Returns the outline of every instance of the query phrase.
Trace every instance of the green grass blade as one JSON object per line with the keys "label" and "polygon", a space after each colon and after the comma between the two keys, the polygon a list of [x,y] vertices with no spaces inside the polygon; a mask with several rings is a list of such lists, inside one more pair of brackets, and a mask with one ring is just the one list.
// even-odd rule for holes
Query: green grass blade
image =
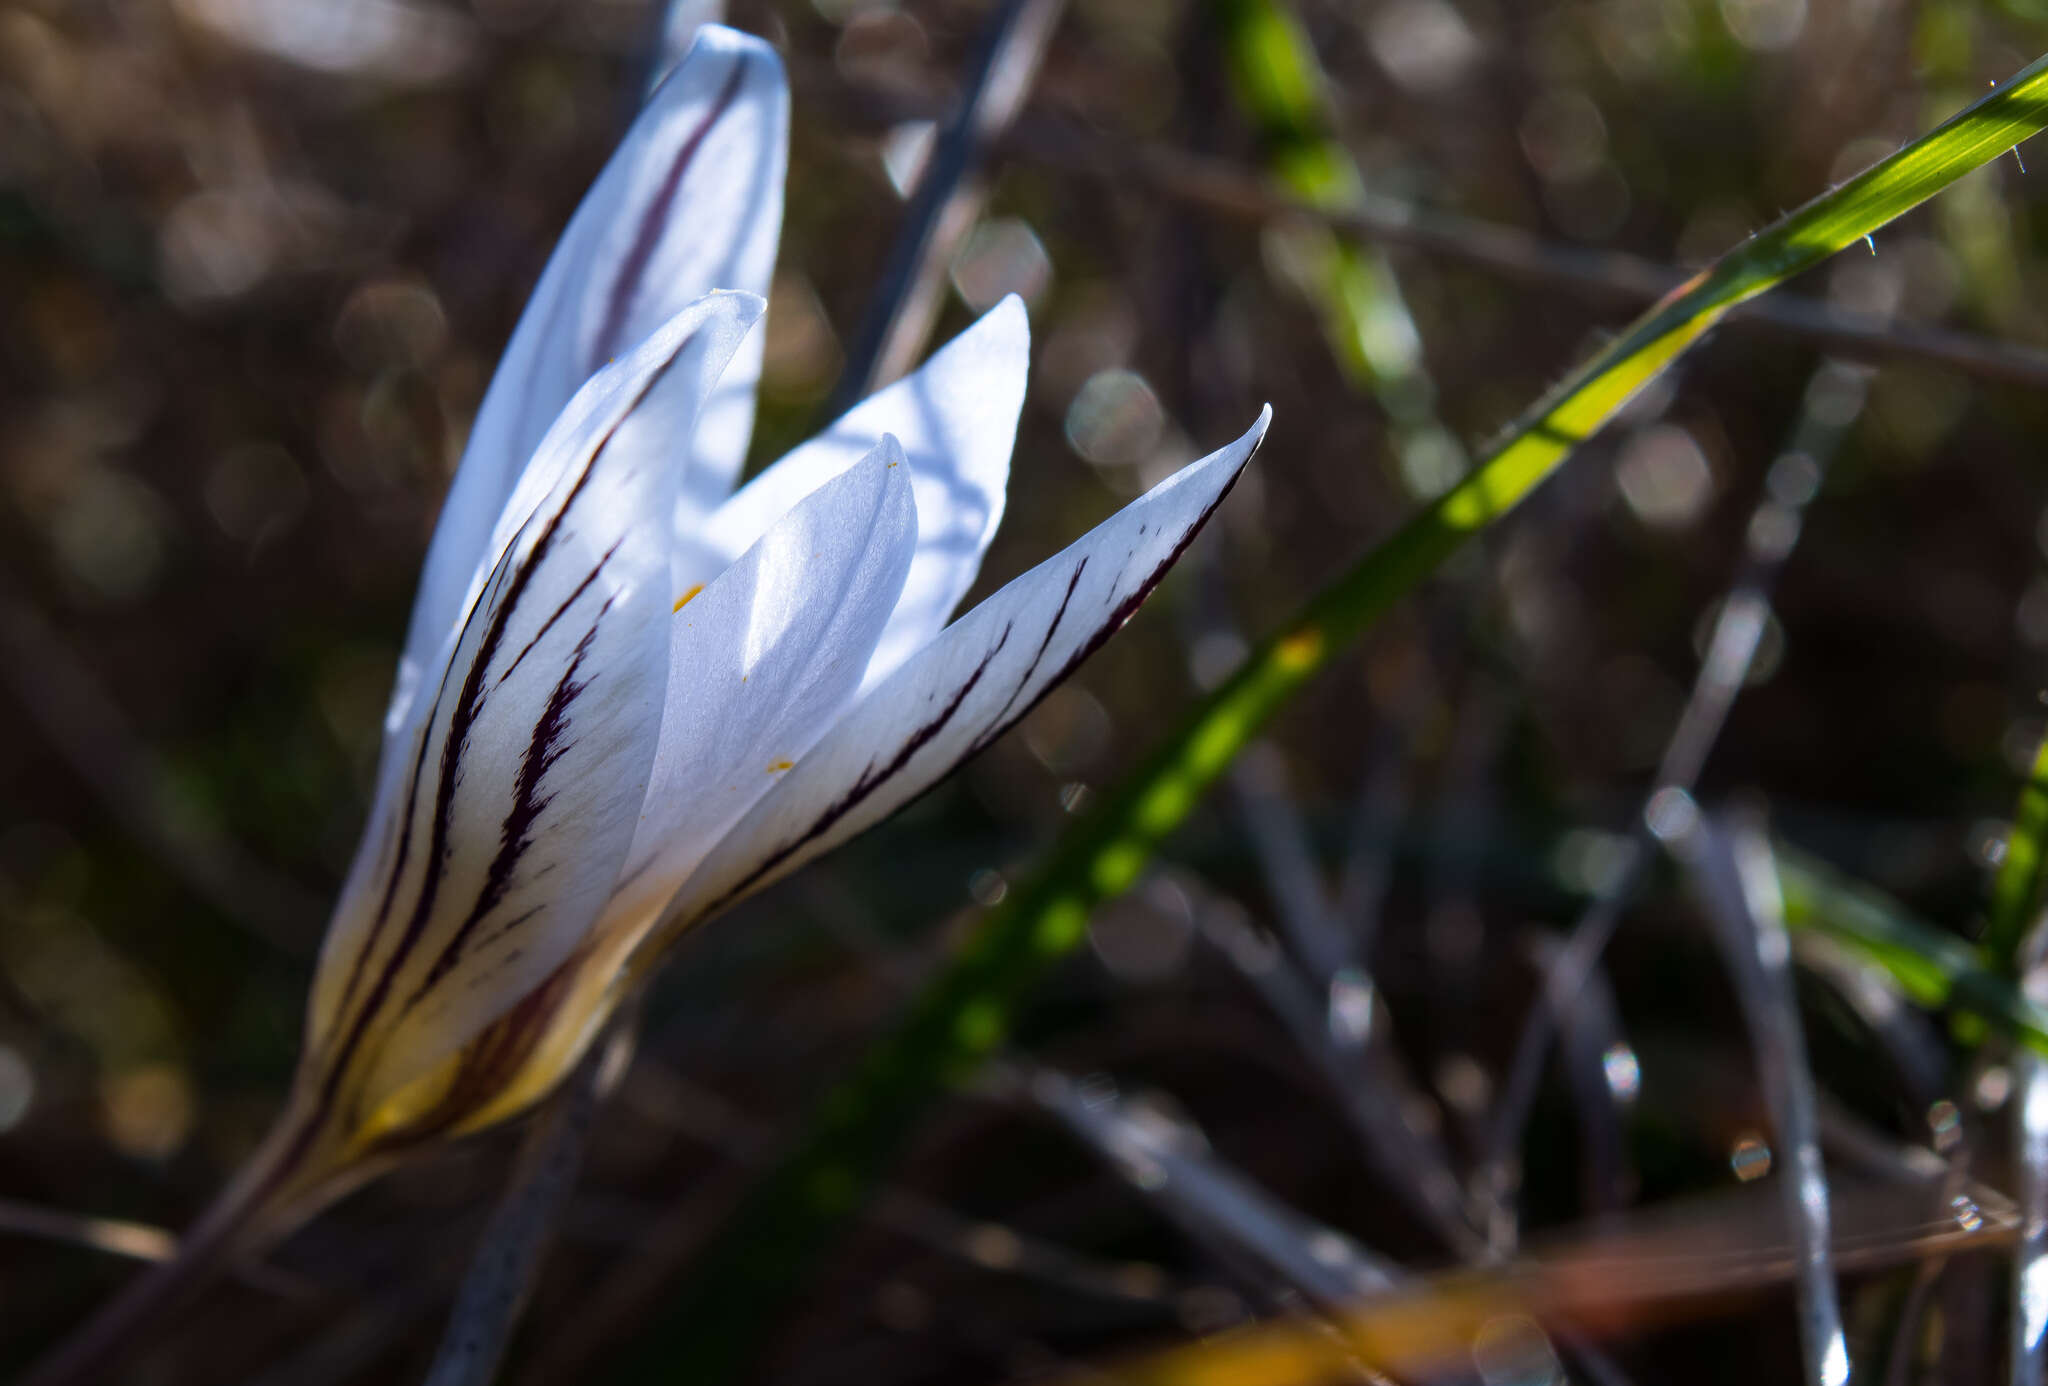
{"label": "green grass blade", "polygon": [[[1391,260],[1377,245],[1340,238],[1326,227],[1302,225],[1276,229],[1290,241],[1337,364],[1351,384],[1370,392],[1388,416],[1388,440],[1402,481],[1417,496],[1435,496],[1464,473],[1468,460],[1458,441],[1436,418],[1436,389],[1422,356],[1421,341]],[[1279,0],[1211,0],[1210,6],[1238,100],[1257,131],[1270,175],[1308,206],[1334,211],[1357,208],[1365,195],[1365,180],[1348,150],[1334,135],[1325,82],[1311,43],[1293,13]]]}
{"label": "green grass blade", "polygon": [[1977,950],[1960,938],[1917,920],[1882,893],[1847,879],[1813,859],[1779,845],[1774,851],[1788,927],[1821,933],[1887,971],[1905,994],[1918,1005],[1966,1012],[1992,1021],[2038,1052],[2048,1053],[2048,1009],[2029,999],[2010,979],[1987,967]]}
{"label": "green grass blade", "polygon": [[2048,879],[2048,816],[2048,737],[2044,737],[2017,803],[2013,825],[2006,838],[2003,856],[1993,882],[1986,929],[1980,946],[1990,966],[2009,976],[2019,974],[2019,950],[2039,908]]}
{"label": "green grass blade", "polygon": [[[697,1383],[731,1378],[800,1282],[800,1267],[860,1199],[934,1091],[969,1071],[1004,1039],[1013,1010],[1044,970],[1081,940],[1092,908],[1134,884],[1155,850],[1260,727],[1339,651],[1478,530],[1505,513],[1730,308],[1860,239],[2048,124],[2048,58],[2043,58],[1932,132],[1757,235],[1652,308],[1527,412],[1481,466],[1337,579],[1249,657],[1236,676],[1203,701],[1142,767],[1064,834],[1040,870],[981,920],[968,944],[913,1003],[903,1023],[870,1049],[851,1078],[827,1097],[796,1154],[766,1179],[704,1259],[696,1283],[636,1354],[640,1371]],[[1947,977],[1951,1002],[1996,1015],[1998,996],[1976,996],[1980,972]]]}

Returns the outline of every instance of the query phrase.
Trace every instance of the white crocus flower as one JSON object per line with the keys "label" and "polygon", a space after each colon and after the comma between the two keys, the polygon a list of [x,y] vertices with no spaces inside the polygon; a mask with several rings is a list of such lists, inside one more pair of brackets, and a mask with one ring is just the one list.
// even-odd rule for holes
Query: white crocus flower
{"label": "white crocus flower", "polygon": [[1010,298],[906,379],[882,391],[728,498],[750,425],[762,303],[780,223],[788,102],[778,61],[761,42],[711,27],[659,88],[574,218],[525,312],[482,407],[431,545],[387,723],[377,796],[314,980],[305,1055],[280,1132],[245,1179],[240,1201],[283,1223],[413,1145],[486,1125],[530,1105],[563,1077],[670,939],[883,818],[997,737],[1131,615],[1215,509],[1262,437],[1267,417],[948,626],[999,521],[1029,350],[1024,310]]}

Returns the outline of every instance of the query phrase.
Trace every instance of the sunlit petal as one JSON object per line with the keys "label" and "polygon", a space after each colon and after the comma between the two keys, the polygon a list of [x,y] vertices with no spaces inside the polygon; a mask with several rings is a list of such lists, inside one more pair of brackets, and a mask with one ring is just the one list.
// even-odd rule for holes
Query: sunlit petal
{"label": "sunlit petal", "polygon": [[680,928],[745,896],[887,816],[1000,735],[1126,621],[1169,570],[1236,480],[1266,430],[1269,409],[1241,439],[1174,475],[1054,558],[1023,575],[968,613],[869,694],[706,857],[669,910],[669,925]]}
{"label": "sunlit petal", "polygon": [[660,385],[674,398],[704,398],[762,305],[751,296],[719,294],[694,304],[579,392],[544,441],[492,536],[494,563],[469,596],[446,674],[426,689],[404,747],[402,788],[373,818],[323,951],[309,1023],[308,1065],[332,1101],[367,1104],[434,1063],[514,1004],[571,953],[602,907],[631,840],[658,736],[668,661],[668,531],[645,520],[672,500],[677,472],[656,456],[615,447],[624,425]]}
{"label": "sunlit petal", "polygon": [[900,446],[886,435],[869,456],[803,500],[721,576],[674,611],[666,711],[646,802],[627,865],[607,907],[576,954],[526,1000],[392,1101],[385,1122],[422,1132],[471,1130],[511,1114],[543,1095],[564,1074],[634,980],[625,964],[683,878],[732,823],[786,775],[847,706],[900,591],[916,545],[917,520]]}
{"label": "sunlit petal", "polygon": [[921,369],[870,397],[817,437],[772,465],[717,511],[697,534],[680,534],[678,566],[689,584],[721,568],[813,489],[869,452],[885,432],[900,439],[911,470],[919,523],[918,549],[898,607],[862,683],[872,688],[941,630],[972,583],[1003,514],[1010,457],[1024,392],[1029,354],[1029,327],[1022,301],[1012,295],[933,356]]}
{"label": "sunlit petal", "polygon": [[768,530],[744,555],[675,611],[667,701],[646,804],[614,909],[635,918],[659,907],[720,835],[791,770],[849,705],[911,568],[921,526],[902,449],[886,434],[864,459],[816,490]]}
{"label": "sunlit petal", "polygon": [[[584,381],[695,299],[717,288],[765,295],[780,227],[788,120],[787,88],[779,61],[766,43],[719,27],[705,27],[681,65],[656,90],[572,219],[530,300],[482,404],[426,558],[386,729],[393,732],[405,722],[415,690],[436,673],[433,664],[487,548],[494,522],[556,415]],[[741,348],[712,402],[672,400],[658,387],[611,445],[624,451],[655,449],[678,473],[676,507],[705,511],[728,493],[749,433],[762,342],[758,336]],[[703,420],[694,433],[681,426],[683,410]]]}

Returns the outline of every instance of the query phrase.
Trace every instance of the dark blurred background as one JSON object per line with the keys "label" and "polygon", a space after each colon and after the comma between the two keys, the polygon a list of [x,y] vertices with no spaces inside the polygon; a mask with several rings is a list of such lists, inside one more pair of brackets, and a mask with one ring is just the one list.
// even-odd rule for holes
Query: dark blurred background
{"label": "dark blurred background", "polygon": [[[262,1131],[288,1081],[323,912],[354,847],[418,562],[471,413],[552,241],[635,109],[659,16],[638,0],[19,0],[0,9],[0,1205],[0,1362],[21,1363],[132,1272],[72,1215],[184,1227]],[[1224,212],[1156,183],[1078,172],[1091,151],[1175,150],[1265,180],[1275,148],[1232,84],[1227,7],[1186,0],[1073,0],[950,274],[937,341],[1013,289],[1030,302],[1035,346],[1006,523],[984,570],[989,591],[1274,404],[1273,433],[1212,535],[1149,611],[1015,732],[898,820],[694,940],[650,1001],[637,1060],[608,1104],[508,1380],[577,1380],[650,1323],[740,1169],[875,1032],[976,906],[994,902],[1078,805],[1154,743],[1202,682],[1410,511],[1641,300],[1402,248],[1385,252],[1378,327],[1400,369],[1373,382],[1332,345],[1313,229]],[[1704,636],[1824,350],[1807,335],[1731,323],[1323,679],[1038,998],[1017,1052],[1199,1126],[1214,1156],[1292,1207],[1418,1270],[1455,1260],[1364,1153],[1340,1092],[1260,992],[1255,954],[1286,908],[1250,827],[1291,820],[1362,928],[1397,1109],[1466,1175],[1535,986],[1531,962],[1611,868],[1697,669]],[[2048,8],[2033,0],[1302,0],[1296,11],[1326,73],[1331,125],[1372,193],[1522,230],[1556,252],[1624,252],[1686,271],[1945,116],[2048,47]],[[1774,831],[1967,935],[2019,779],[2041,733],[2048,580],[2043,379],[1932,362],[1879,344],[1699,799],[1765,805]],[[1042,1110],[992,1092],[937,1108],[881,1204],[823,1264],[758,1380],[994,1383],[1288,1307]],[[754,466],[812,431],[880,279],[922,143],[969,73],[987,7],[944,0],[735,2],[727,18],[781,48],[794,85],[793,147]],[[1743,1181],[1765,1124],[1729,990],[1685,898],[1658,875],[1627,915],[1604,977],[1622,1048],[1606,1050],[1623,1163],[1595,1177],[1567,1084],[1554,1073],[1531,1124],[1523,1216],[1530,1233]],[[149,1359],[147,1381],[413,1381],[513,1139],[501,1132],[352,1198],[277,1253],[270,1282],[218,1290]],[[1854,311],[2048,348],[2048,197],[2021,150],[1789,290]],[[1790,1295],[1765,1288],[1659,1326],[1625,1324],[1607,1351],[1640,1380],[1799,1379]],[[1925,1103],[1879,1061],[1854,1010],[1817,992],[1808,1017],[1821,1082],[1867,1129],[1925,1142]],[[1999,1270],[1987,1257],[1948,1272],[1946,1379],[1997,1358]],[[1981,1140],[1999,1128],[1997,1069],[1938,1042],[1936,1080]],[[1852,1323],[1883,1324],[1894,1280],[1851,1281]]]}

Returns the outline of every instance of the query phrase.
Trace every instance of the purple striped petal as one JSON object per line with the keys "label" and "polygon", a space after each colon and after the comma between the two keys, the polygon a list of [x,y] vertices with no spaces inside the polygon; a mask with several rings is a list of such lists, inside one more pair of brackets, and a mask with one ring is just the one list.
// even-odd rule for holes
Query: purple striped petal
{"label": "purple striped petal", "polygon": [[1223,499],[1264,435],[1270,416],[1268,409],[1241,439],[1178,472],[1060,554],[1019,578],[969,612],[861,701],[710,853],[669,907],[668,930],[685,927],[770,883],[892,813],[1000,735],[1119,628],[1155,588]]}
{"label": "purple striped petal", "polygon": [[718,293],[684,311],[579,392],[544,441],[493,535],[494,561],[473,586],[441,677],[423,690],[405,740],[398,785],[373,818],[332,925],[315,980],[307,1049],[325,1102],[366,1106],[447,1055],[524,996],[575,949],[607,899],[633,834],[657,739],[668,666],[669,531],[648,519],[673,500],[675,468],[616,446],[627,422],[660,389],[677,398],[704,399],[762,305],[749,296]]}
{"label": "purple striped petal", "polygon": [[900,440],[910,469],[918,516],[918,548],[901,597],[861,684],[870,689],[941,631],[973,582],[1003,515],[1010,458],[1025,388],[1029,354],[1029,327],[1023,303],[1013,294],[934,355],[919,370],[871,396],[822,433],[761,472],[696,530],[679,532],[678,563],[684,583],[707,581],[803,497],[871,451],[881,437],[891,433]]}
{"label": "purple striped petal", "polygon": [[[425,561],[387,724],[387,758],[393,756],[416,689],[439,674],[434,665],[488,548],[497,518],[556,416],[583,383],[691,302],[718,288],[766,295],[780,226],[788,121],[787,90],[779,60],[765,43],[712,25],[700,31],[686,59],[656,90],[572,219],[538,283],[482,403]],[[658,386],[610,446],[626,451],[658,450],[666,465],[679,469],[675,506],[704,511],[727,494],[747,443],[762,345],[758,337],[742,347],[713,401],[674,402]],[[678,431],[684,408],[700,423],[693,431]]]}

